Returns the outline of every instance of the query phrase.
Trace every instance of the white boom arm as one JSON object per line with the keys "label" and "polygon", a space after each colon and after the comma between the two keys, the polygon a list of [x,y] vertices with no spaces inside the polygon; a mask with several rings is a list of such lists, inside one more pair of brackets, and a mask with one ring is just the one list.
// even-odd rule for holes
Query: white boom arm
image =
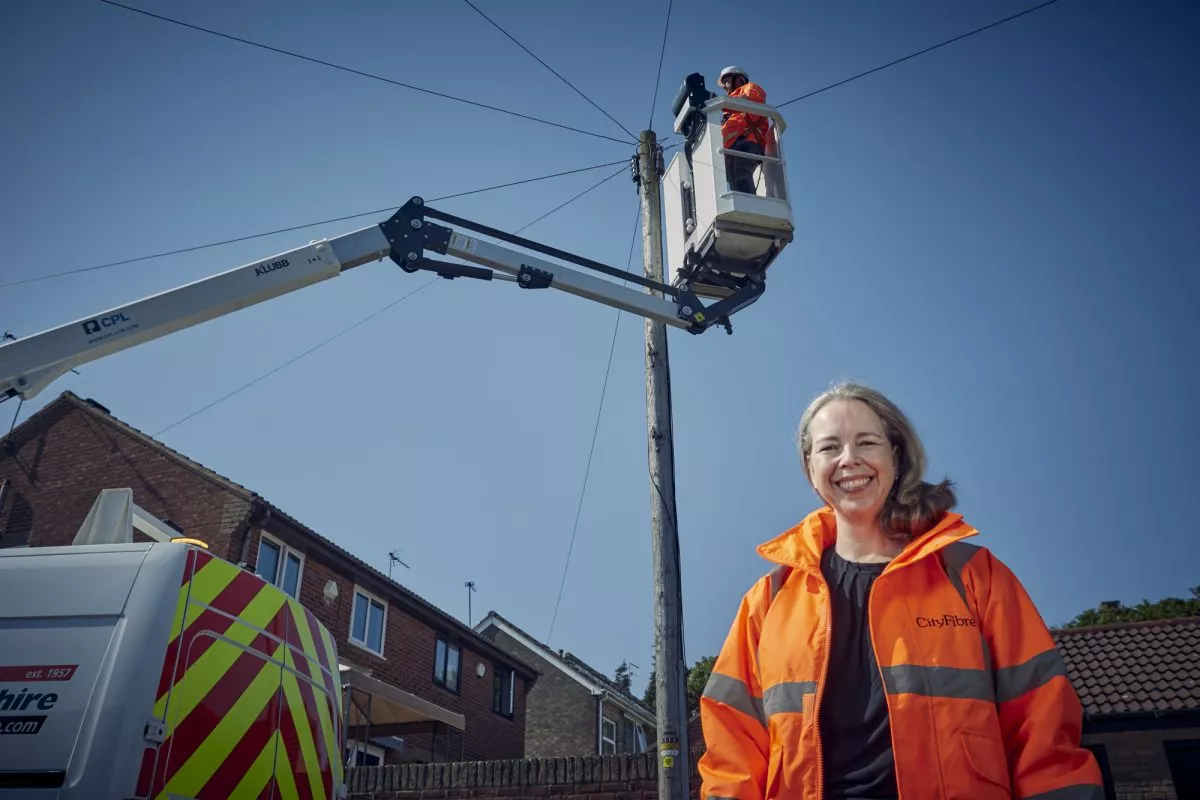
{"label": "white boom arm", "polygon": [[[698,334],[717,322],[730,330],[728,315],[758,299],[762,287],[723,300],[707,309],[686,286],[671,287],[427,208],[415,197],[385,222],[288,251],[20,339],[0,344],[0,397],[32,398],[67,371],[93,360],[337,276],[344,271],[388,256],[409,273],[427,269],[447,278],[466,277],[514,281],[523,288],[554,288]],[[518,251],[477,239],[425,220],[426,216],[448,221],[636,283],[650,291],[625,286]],[[480,265],[476,267],[425,258],[426,249]]]}

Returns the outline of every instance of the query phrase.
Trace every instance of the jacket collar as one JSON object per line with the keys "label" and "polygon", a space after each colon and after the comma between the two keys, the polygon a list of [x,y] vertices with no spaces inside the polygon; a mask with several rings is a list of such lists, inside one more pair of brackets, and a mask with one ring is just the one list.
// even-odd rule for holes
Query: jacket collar
{"label": "jacket collar", "polygon": [[[801,522],[756,548],[759,555],[771,562],[804,570],[819,571],[822,552],[836,540],[836,524],[833,509],[827,506],[808,514]],[[910,542],[889,565],[890,570],[916,561],[937,552],[949,544],[979,534],[976,529],[964,522],[961,514],[947,512],[937,524],[926,533]]]}

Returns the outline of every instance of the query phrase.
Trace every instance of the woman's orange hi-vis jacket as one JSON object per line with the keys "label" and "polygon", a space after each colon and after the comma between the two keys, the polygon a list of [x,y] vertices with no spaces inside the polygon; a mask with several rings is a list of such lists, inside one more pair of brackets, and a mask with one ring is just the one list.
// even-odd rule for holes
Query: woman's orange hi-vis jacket
{"label": "woman's orange hi-vis jacket", "polygon": [[[962,541],[978,533],[955,514],[948,514],[930,532],[913,540],[874,581],[868,606],[869,630],[886,693],[899,794],[902,800],[996,800],[1014,798],[1049,800],[1103,800],[1102,779],[1093,756],[1080,746],[1082,707],[1046,625],[1015,575],[985,548]],[[822,755],[818,715],[830,636],[828,589],[820,568],[821,552],[835,540],[833,511],[826,507],[757,550],[779,566],[746,593],[699,704],[707,751],[699,761],[703,798],[822,800]]]}

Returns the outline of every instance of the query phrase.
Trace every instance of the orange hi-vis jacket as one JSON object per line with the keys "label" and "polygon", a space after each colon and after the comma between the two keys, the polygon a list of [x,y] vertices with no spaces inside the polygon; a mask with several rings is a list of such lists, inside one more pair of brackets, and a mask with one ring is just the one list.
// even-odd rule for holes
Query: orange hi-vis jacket
{"label": "orange hi-vis jacket", "polygon": [[[873,583],[868,604],[869,632],[885,689],[899,794],[902,800],[1010,800],[1103,800],[1102,778],[1093,756],[1080,746],[1082,707],[1046,625],[1015,575],[985,548],[962,541],[978,532],[949,512],[932,530],[910,542]],[[746,593],[699,704],[706,749],[699,762],[703,798],[823,800],[821,734],[817,725],[831,632],[828,589],[820,567],[821,552],[834,543],[836,526],[831,508],[820,509],[757,551],[779,566]]]}
{"label": "orange hi-vis jacket", "polygon": [[[728,114],[722,124],[722,135],[724,147],[729,148],[741,135],[753,140],[759,145],[765,148],[769,124],[768,117],[727,110]],[[748,82],[729,93],[729,97],[742,98],[752,102],[765,103],[767,94],[759,85]]]}

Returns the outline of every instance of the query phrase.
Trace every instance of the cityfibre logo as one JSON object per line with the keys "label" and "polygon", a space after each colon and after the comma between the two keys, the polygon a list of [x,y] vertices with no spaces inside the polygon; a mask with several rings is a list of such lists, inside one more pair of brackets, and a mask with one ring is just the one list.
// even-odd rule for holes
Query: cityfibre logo
{"label": "cityfibre logo", "polygon": [[103,329],[115,327],[130,322],[129,318],[123,313],[117,313],[106,316],[87,320],[81,324],[86,335],[93,335],[101,332]]}
{"label": "cityfibre logo", "polygon": [[978,623],[976,619],[969,617],[963,617],[953,614],[944,614],[939,617],[928,617],[920,616],[916,617],[916,625],[920,628],[954,628],[967,627],[974,628],[978,627]]}

